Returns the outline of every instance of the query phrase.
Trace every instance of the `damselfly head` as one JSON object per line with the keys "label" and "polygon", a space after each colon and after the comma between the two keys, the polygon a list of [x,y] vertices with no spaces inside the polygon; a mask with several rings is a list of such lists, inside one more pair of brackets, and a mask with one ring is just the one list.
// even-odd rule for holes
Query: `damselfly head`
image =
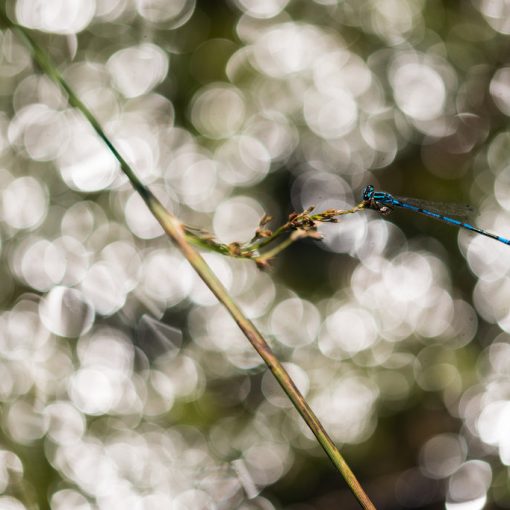
{"label": "damselfly head", "polygon": [[362,200],[366,202],[372,200],[374,193],[374,186],[372,185],[367,185],[363,191],[362,196]]}

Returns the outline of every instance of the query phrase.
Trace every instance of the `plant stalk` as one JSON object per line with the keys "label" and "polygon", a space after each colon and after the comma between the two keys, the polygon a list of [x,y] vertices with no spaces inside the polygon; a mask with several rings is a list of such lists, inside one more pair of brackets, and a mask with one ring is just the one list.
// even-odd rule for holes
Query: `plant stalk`
{"label": "plant stalk", "polygon": [[272,372],[281,386],[316,437],[323,449],[340,472],[363,509],[376,509],[366,494],[350,468],[286,371],[254,324],[245,316],[221,282],[206,263],[202,256],[192,247],[188,240],[182,223],[166,209],[162,204],[138,178],[135,173],[110,140],[92,113],[77,96],[51,61],[48,55],[35,41],[25,28],[14,23],[7,17],[4,6],[0,6],[0,17],[21,38],[31,51],[34,59],[42,70],[51,78],[61,86],[68,96],[69,103],[81,112],[118,161],[122,170],[167,234],[174,242],[195,270],[217,298],[224,305],[245,335]]}

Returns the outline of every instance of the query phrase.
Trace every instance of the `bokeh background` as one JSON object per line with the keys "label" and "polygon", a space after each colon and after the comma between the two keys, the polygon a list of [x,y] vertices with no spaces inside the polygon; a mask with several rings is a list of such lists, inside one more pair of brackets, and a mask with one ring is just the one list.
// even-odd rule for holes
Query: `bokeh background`
{"label": "bokeh background", "polygon": [[[243,335],[163,234],[86,121],[68,105],[64,94],[36,68],[23,43],[5,25],[0,32],[0,507],[4,510],[40,509],[305,510],[358,507],[355,500]],[[228,0],[17,0],[5,4],[10,17],[30,29],[148,186],[185,223],[209,230],[222,242],[250,240],[264,212],[279,226],[289,214],[315,204],[318,209],[353,207],[368,182],[395,194],[473,204],[475,225],[510,236],[510,38],[509,0]],[[469,510],[510,507],[510,247],[400,210],[385,219],[367,210],[320,228],[325,240],[297,242],[264,273],[252,263],[204,253],[207,260],[246,312],[266,335],[379,508],[441,508]]]}

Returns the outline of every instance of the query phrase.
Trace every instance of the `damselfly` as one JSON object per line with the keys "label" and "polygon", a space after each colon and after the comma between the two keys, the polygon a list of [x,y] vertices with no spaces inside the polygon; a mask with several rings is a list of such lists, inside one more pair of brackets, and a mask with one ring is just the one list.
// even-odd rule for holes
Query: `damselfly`
{"label": "damselfly", "polygon": [[450,210],[449,215],[445,212],[441,212],[442,207],[427,202],[409,198],[399,197],[395,197],[390,194],[385,192],[375,191],[374,186],[368,184],[362,194],[363,206],[377,211],[383,214],[390,214],[394,208],[398,207],[422,214],[427,216],[444,222],[451,225],[473,231],[496,240],[505,244],[510,245],[510,240],[474,226],[458,219],[453,219],[450,215],[463,217],[467,217],[467,214],[470,210],[469,206],[456,206],[450,207],[446,204],[446,210]]}

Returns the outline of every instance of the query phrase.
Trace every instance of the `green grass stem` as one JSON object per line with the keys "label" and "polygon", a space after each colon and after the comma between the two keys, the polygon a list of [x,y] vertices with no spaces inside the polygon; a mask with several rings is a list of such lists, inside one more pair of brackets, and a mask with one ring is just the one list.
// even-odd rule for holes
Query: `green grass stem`
{"label": "green grass stem", "polygon": [[257,328],[243,313],[202,257],[191,245],[183,225],[176,217],[172,215],[138,178],[135,173],[110,140],[92,113],[76,95],[52,62],[47,54],[37,43],[25,28],[11,21],[5,13],[5,6],[0,6],[0,15],[5,25],[12,29],[29,48],[37,65],[67,93],[70,104],[81,112],[118,161],[122,170],[128,178],[135,190],[140,194],[152,213],[195,270],[218,299],[223,304],[274,375],[279,383],[307,424],[333,463],[338,469],[362,507],[369,510],[375,508],[346,462],[298,389]]}

